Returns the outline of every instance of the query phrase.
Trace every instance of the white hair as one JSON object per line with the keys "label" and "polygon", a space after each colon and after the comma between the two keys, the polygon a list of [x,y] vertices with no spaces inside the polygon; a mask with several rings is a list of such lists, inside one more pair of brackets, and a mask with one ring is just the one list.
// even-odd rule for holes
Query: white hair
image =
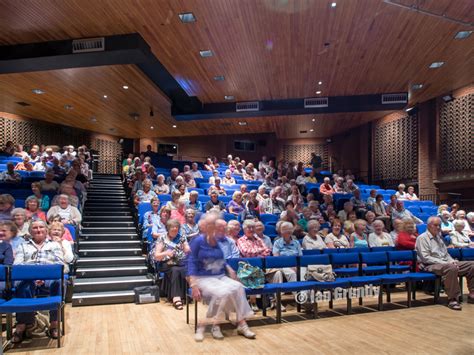
{"label": "white hair", "polygon": [[466,216],[467,219],[470,220],[474,219],[474,212],[469,212]]}
{"label": "white hair", "polygon": [[284,228],[287,229],[291,229],[291,233],[292,231],[292,234],[295,229],[294,225],[290,222],[286,221],[283,221],[279,226],[279,230],[281,234],[281,232]]}
{"label": "white hair", "polygon": [[464,220],[457,219],[453,221],[453,225],[455,228],[459,227],[463,227],[463,229],[465,225]]}
{"label": "white hair", "polygon": [[242,227],[244,229],[245,229],[249,227],[255,227],[255,221],[254,221],[250,219],[247,219],[243,222]]}
{"label": "white hair", "polygon": [[380,226],[384,227],[384,222],[380,220],[375,220],[372,224],[372,226],[380,225]]}
{"label": "white hair", "polygon": [[460,210],[456,212],[456,218],[460,218],[458,217],[462,214],[466,215],[465,214],[467,213],[463,210]]}

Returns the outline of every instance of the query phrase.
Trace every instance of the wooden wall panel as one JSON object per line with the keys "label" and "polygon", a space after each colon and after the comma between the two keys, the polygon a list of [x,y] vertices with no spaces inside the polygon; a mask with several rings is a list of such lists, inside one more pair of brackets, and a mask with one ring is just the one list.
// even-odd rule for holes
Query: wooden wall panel
{"label": "wooden wall panel", "polygon": [[322,158],[323,162],[323,167],[325,170],[328,166],[328,144],[301,144],[297,145],[283,145],[283,159],[289,162],[302,162],[305,164],[309,164],[311,157],[311,153],[314,153]]}

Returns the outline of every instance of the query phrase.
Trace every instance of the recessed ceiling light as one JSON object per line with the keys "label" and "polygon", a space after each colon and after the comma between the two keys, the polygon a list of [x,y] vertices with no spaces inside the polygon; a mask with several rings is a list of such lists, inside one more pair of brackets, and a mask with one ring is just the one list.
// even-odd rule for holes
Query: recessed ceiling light
{"label": "recessed ceiling light", "polygon": [[68,110],[72,110],[73,108],[73,106],[71,105],[66,104],[65,106],[64,104],[64,108]]}
{"label": "recessed ceiling light", "polygon": [[337,6],[336,2],[332,2],[331,5],[332,8],[335,8]]}
{"label": "recessed ceiling light", "polygon": [[317,120],[314,118],[313,117],[312,122],[315,122]]}
{"label": "recessed ceiling light", "polygon": [[245,121],[240,121],[237,123],[241,126],[246,126],[248,123]]}
{"label": "recessed ceiling light", "polygon": [[127,90],[128,88],[129,90],[129,86],[127,85],[123,85],[123,89]]}
{"label": "recessed ceiling light", "polygon": [[150,130],[151,128],[153,131],[154,127],[155,126],[150,126]]}
{"label": "recessed ceiling light", "polygon": [[202,50],[199,52],[201,57],[205,58],[207,57],[211,57],[213,56],[213,52],[210,50]]}
{"label": "recessed ceiling light", "polygon": [[103,98],[106,99],[109,97],[107,95],[103,95]]}
{"label": "recessed ceiling light", "polygon": [[232,95],[225,95],[224,98],[226,100],[233,100],[236,98]]}
{"label": "recessed ceiling light", "polygon": [[219,76],[214,76],[214,80],[217,81],[224,81],[225,79],[226,78],[222,75],[217,75]]}
{"label": "recessed ceiling light", "polygon": [[172,125],[173,128],[177,128],[177,125]]}
{"label": "recessed ceiling light", "polygon": [[32,92],[39,95],[42,94],[43,94],[46,92],[40,89],[33,89]]}
{"label": "recessed ceiling light", "polygon": [[450,94],[446,94],[448,95],[444,95],[442,98],[445,102],[449,102],[454,100],[454,97]]}
{"label": "recessed ceiling light", "polygon": [[318,85],[322,85],[322,81],[320,81],[319,80]]}
{"label": "recessed ceiling light", "polygon": [[96,122],[97,121],[96,117],[92,116],[90,120],[93,122]]}
{"label": "recessed ceiling light", "polygon": [[454,38],[457,39],[463,39],[467,38],[471,35],[473,31],[459,31],[455,36]]}
{"label": "recessed ceiling light", "polygon": [[319,90],[315,92],[317,93],[315,94],[319,94],[318,95],[322,93],[323,92]]}
{"label": "recessed ceiling light", "polygon": [[440,61],[441,62],[434,62],[430,64],[429,68],[438,68],[444,65],[444,62]]}
{"label": "recessed ceiling light", "polygon": [[182,13],[178,15],[180,19],[183,23],[191,23],[196,21],[196,19],[193,13],[192,12],[188,12],[186,13]]}
{"label": "recessed ceiling light", "polygon": [[413,90],[419,90],[423,88],[423,84],[413,84],[412,87]]}
{"label": "recessed ceiling light", "polygon": [[314,129],[310,129],[310,132],[314,132]]}
{"label": "recessed ceiling light", "polygon": [[109,131],[114,132],[115,130],[115,128],[109,128]]}

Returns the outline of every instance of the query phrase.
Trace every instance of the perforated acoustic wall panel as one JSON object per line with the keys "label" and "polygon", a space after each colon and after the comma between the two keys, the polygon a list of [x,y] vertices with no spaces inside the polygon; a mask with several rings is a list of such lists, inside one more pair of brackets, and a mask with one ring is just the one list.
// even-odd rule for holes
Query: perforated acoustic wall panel
{"label": "perforated acoustic wall panel", "polygon": [[389,122],[374,123],[373,146],[373,151],[374,167],[373,178],[375,181],[402,180],[413,180],[417,178],[418,158],[417,154],[418,136],[417,132],[418,128],[418,120],[417,115],[406,116]]}
{"label": "perforated acoustic wall panel", "polygon": [[99,157],[98,172],[101,173],[116,174],[120,172],[118,165],[122,152],[122,145],[114,141],[99,139],[94,139],[93,138],[91,148],[99,152]]}
{"label": "perforated acoustic wall panel", "polygon": [[328,165],[328,148],[327,144],[304,144],[300,145],[283,145],[283,159],[289,162],[298,162],[309,163],[311,159],[311,153],[315,152],[314,153],[322,158],[323,162],[323,168],[326,169]]}
{"label": "perforated acoustic wall panel", "polygon": [[447,103],[443,102],[440,106],[439,123],[439,134],[440,152],[439,173],[445,173],[470,170],[474,169],[474,94],[463,96]]}

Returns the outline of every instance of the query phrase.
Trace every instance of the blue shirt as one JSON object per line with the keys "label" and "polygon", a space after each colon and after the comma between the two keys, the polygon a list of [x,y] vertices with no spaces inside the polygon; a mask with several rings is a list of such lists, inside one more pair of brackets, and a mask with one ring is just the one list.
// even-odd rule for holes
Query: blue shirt
{"label": "blue shirt", "polygon": [[188,275],[193,276],[209,276],[224,275],[226,262],[225,261],[223,252],[219,245],[212,246],[208,244],[205,236],[199,235],[192,240],[190,244],[191,252],[188,256]]}
{"label": "blue shirt", "polygon": [[19,236],[14,236],[10,241],[10,243],[12,247],[13,252],[15,252],[20,245],[25,242],[25,240],[24,238]]}
{"label": "blue shirt", "polygon": [[279,238],[274,242],[273,249],[273,254],[275,255],[286,256],[300,256],[302,255],[302,251],[300,243],[296,240],[292,239],[289,243],[286,243],[283,238]]}
{"label": "blue shirt", "polygon": [[224,259],[236,258],[240,258],[240,254],[239,249],[238,249],[234,240],[228,237],[224,237],[218,241],[218,244],[222,251],[224,255]]}
{"label": "blue shirt", "polygon": [[0,241],[0,264],[7,265],[12,265],[14,260],[13,255],[12,247],[9,243],[2,241]]}

